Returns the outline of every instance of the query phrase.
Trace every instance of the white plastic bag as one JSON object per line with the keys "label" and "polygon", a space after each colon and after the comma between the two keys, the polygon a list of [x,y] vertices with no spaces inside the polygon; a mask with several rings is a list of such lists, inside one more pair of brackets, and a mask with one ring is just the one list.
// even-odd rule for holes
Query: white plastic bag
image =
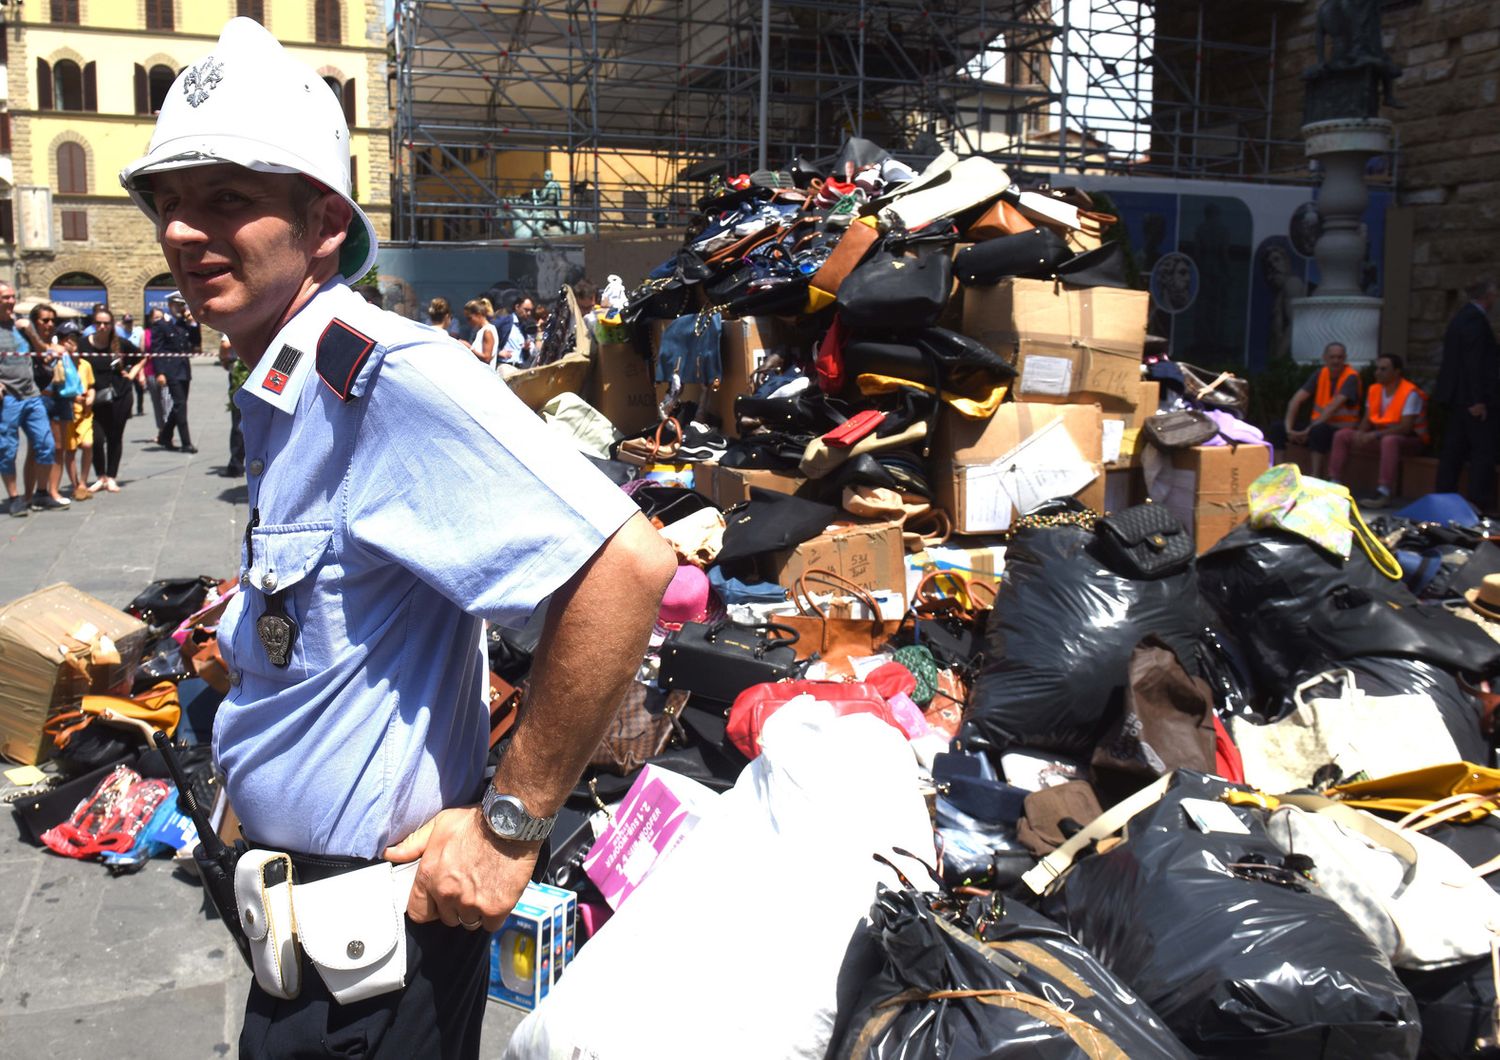
{"label": "white plastic bag", "polygon": [[589,1057],[594,1060],[823,1057],[831,1039],[839,972],[856,929],[872,904],[877,883],[900,886],[893,872],[871,856],[882,852],[913,879],[927,878],[922,867],[892,851],[897,846],[932,864],[933,835],[913,754],[899,732],[868,714],[836,717],[828,703],[790,703],[767,719],[762,734],[763,753],[744,770],[735,786],[706,811],[700,824],[575,958],[552,993],[519,1026],[504,1055],[508,1060]]}

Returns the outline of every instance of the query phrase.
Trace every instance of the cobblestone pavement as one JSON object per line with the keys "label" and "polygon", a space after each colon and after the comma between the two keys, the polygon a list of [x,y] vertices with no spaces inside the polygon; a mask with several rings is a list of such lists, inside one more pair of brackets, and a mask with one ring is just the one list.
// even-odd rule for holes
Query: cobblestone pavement
{"label": "cobblestone pavement", "polygon": [[[197,881],[176,873],[168,860],[154,860],[136,875],[112,879],[101,864],[68,860],[27,844],[8,813],[0,824],[0,1056],[66,1058],[190,1058],[234,1055],[249,976],[217,921],[206,918]],[[245,482],[217,474],[227,461],[228,412],[225,401],[225,374],[210,357],[196,363],[189,415],[198,455],[157,449],[150,404],[128,424],[119,493],[97,496],[61,512],[34,512],[27,518],[0,517],[0,604],[56,582],[67,582],[115,606],[123,606],[153,579],[208,574],[223,578],[235,572],[246,518]],[[491,1002],[485,1017],[484,1054],[497,1057],[522,1014]]]}

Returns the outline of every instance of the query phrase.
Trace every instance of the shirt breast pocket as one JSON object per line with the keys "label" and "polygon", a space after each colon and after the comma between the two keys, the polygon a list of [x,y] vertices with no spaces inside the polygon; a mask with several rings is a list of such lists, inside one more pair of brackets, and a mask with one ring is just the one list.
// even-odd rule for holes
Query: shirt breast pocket
{"label": "shirt breast pocket", "polygon": [[[333,536],[332,522],[258,526],[252,529],[247,612],[239,627],[243,634],[236,637],[235,653],[240,665],[272,678],[299,679],[328,667],[330,660],[329,610],[320,603],[330,581],[329,558]],[[276,656],[284,652],[288,663],[284,666],[277,665]],[[282,639],[290,634],[290,647],[283,646]],[[289,625],[276,621],[284,616]]]}

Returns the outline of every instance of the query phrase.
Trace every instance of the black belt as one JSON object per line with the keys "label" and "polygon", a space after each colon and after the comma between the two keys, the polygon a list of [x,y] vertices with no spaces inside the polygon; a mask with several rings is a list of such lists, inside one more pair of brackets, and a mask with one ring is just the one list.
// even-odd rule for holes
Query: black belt
{"label": "black belt", "polygon": [[381,859],[367,859],[321,854],[307,854],[289,851],[282,851],[278,848],[251,840],[247,836],[246,841],[251,848],[273,850],[287,854],[292,862],[296,883],[309,884],[380,863]]}

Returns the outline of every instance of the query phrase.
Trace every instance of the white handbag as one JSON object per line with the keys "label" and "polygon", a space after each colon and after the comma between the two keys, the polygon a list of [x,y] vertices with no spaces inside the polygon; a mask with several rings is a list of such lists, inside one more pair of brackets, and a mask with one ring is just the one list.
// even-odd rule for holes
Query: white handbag
{"label": "white handbag", "polygon": [[910,231],[940,217],[947,217],[996,198],[1009,186],[1009,176],[1000,166],[982,156],[972,156],[956,163],[926,186],[915,190],[899,189],[890,204],[878,210],[882,221],[897,222]]}
{"label": "white handbag", "polygon": [[[1296,707],[1290,715],[1268,725],[1258,725],[1237,717],[1231,721],[1232,736],[1243,758],[1247,783],[1265,792],[1284,792],[1311,785],[1315,774],[1329,763],[1337,766],[1344,781],[1363,773],[1376,778],[1461,760],[1461,756],[1431,697],[1421,693],[1374,697],[1358,688],[1350,671],[1340,669],[1313,677],[1297,686],[1292,696]],[[1309,690],[1331,680],[1339,686],[1337,697],[1306,697]]]}
{"label": "white handbag", "polygon": [[1319,799],[1293,799],[1299,805],[1284,804],[1268,817],[1267,834],[1285,854],[1306,854],[1314,861],[1313,879],[1376,943],[1396,967],[1423,971],[1468,961],[1488,954],[1500,931],[1500,896],[1456,852],[1417,831],[1389,825],[1360,810]]}
{"label": "white handbag", "polygon": [[405,913],[419,861],[398,865],[382,862],[367,867],[294,888],[292,896],[301,947],[338,1003],[347,1004],[404,987],[407,967]]}

